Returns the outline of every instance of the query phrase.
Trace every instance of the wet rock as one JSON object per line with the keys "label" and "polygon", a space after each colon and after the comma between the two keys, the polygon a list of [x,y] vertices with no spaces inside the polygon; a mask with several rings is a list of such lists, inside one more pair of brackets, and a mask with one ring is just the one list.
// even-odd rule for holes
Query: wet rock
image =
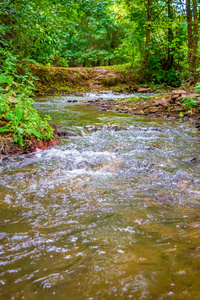
{"label": "wet rock", "polygon": [[127,127],[125,126],[111,125],[110,128],[115,131],[127,130]]}
{"label": "wet rock", "polygon": [[87,130],[89,130],[91,132],[95,132],[100,130],[117,131],[127,130],[129,129],[125,126],[112,125],[109,125],[105,126],[86,126]]}
{"label": "wet rock", "polygon": [[74,137],[79,136],[75,133],[70,131],[59,131],[58,134],[59,137]]}
{"label": "wet rock", "polygon": [[155,198],[155,202],[156,201],[160,203],[165,204],[170,203],[173,199],[170,195],[166,194],[165,194],[158,196]]}
{"label": "wet rock", "polygon": [[191,162],[195,163],[200,162],[200,156],[198,156],[190,160]]}
{"label": "wet rock", "polygon": [[60,127],[54,124],[50,124],[51,127],[54,128],[54,135],[58,136],[59,137],[66,137],[79,136],[75,133],[70,131],[66,131],[62,130],[61,129]]}

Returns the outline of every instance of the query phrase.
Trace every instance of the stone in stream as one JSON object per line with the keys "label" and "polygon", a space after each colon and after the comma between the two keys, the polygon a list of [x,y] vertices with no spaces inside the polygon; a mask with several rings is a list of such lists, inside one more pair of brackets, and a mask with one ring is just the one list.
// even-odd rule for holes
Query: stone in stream
{"label": "stone in stream", "polygon": [[198,156],[194,158],[189,161],[195,163],[200,162],[200,156]]}
{"label": "stone in stream", "polygon": [[78,136],[76,133],[69,131],[60,130],[60,127],[54,124],[50,124],[51,127],[54,128],[54,134],[59,137],[67,137]]}

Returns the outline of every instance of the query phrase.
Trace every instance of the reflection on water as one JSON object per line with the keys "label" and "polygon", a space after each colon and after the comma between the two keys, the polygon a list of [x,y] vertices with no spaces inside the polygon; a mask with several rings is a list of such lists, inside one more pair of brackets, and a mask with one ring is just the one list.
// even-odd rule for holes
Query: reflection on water
{"label": "reflection on water", "polygon": [[61,98],[60,102],[52,97],[39,99],[37,105],[41,112],[47,112],[52,115],[53,123],[61,125],[68,130],[75,131],[80,135],[69,140],[63,140],[63,144],[45,151],[38,151],[35,155],[20,156],[0,164],[1,241],[0,252],[0,287],[1,299],[144,299],[200,299],[199,283],[200,279],[200,165],[189,160],[199,154],[199,138],[190,124],[168,122],[162,119],[139,118],[111,113],[101,112],[81,104],[72,105]]}

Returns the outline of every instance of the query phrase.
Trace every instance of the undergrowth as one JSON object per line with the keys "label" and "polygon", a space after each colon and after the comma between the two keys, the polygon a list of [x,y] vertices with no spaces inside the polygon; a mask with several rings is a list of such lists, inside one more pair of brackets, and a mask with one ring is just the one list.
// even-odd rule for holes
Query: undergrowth
{"label": "undergrowth", "polygon": [[54,130],[48,123],[49,117],[42,118],[33,106],[34,101],[30,98],[33,96],[34,84],[35,79],[29,71],[25,60],[21,61],[15,56],[13,56],[11,52],[1,49],[0,52],[0,133],[7,134],[12,134],[15,142],[22,146],[24,145],[23,138],[28,135],[33,135],[40,139],[52,139]]}

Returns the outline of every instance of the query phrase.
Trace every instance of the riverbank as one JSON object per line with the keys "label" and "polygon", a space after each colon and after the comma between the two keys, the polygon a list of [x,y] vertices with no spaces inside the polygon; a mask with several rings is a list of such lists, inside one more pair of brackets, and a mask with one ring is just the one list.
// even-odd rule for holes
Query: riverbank
{"label": "riverbank", "polygon": [[[133,115],[140,115],[156,117],[161,117],[173,119],[182,119],[183,121],[194,120],[198,129],[200,129],[200,94],[192,94],[188,91],[182,90],[173,90],[173,91],[145,97],[140,95],[141,96],[131,97],[127,99],[119,100],[115,100],[111,99],[107,101],[99,99],[91,101],[87,104],[90,106],[95,106],[99,110],[106,111],[112,111],[120,113],[127,113]],[[194,97],[196,98],[191,101]]]}
{"label": "riverbank", "polygon": [[[183,89],[176,90],[172,88],[168,87],[164,93],[164,89],[159,90],[159,87],[155,88],[151,84],[147,85],[139,85],[137,82],[137,74],[130,70],[130,67],[126,66],[99,67],[93,68],[72,68],[52,67],[30,64],[32,75],[38,78],[35,84],[35,96],[52,95],[63,95],[90,92],[97,93],[102,91],[106,92],[111,91],[116,94],[134,94],[134,96],[127,99],[117,100],[107,99],[107,101],[99,99],[92,101],[88,101],[88,105],[96,106],[98,110],[107,111],[105,110],[123,113],[127,113],[133,115],[140,115],[156,117],[160,117],[175,119],[182,119],[183,121],[192,120],[196,121],[196,127],[200,130],[200,119],[199,115],[200,107],[200,95],[193,92],[184,87]],[[55,131],[53,140],[40,139],[35,136],[26,136],[24,140],[24,145],[22,146],[14,142],[14,138],[10,135],[1,134],[0,139],[0,157],[10,155],[33,153],[37,148],[41,149],[45,149],[59,143],[59,137]],[[8,105],[16,105],[17,99],[13,102]],[[147,96],[147,92],[154,95]]]}
{"label": "riverbank", "polygon": [[[101,111],[110,111],[118,113],[125,113],[131,115],[149,116],[155,118],[156,122],[156,117],[160,117],[172,119],[179,119],[185,121],[191,121],[196,123],[196,127],[200,129],[199,107],[200,97],[197,95],[195,102],[192,102],[195,106],[183,99],[190,99],[191,94],[183,90],[173,90],[173,91],[150,96],[147,95],[130,97],[125,99],[120,99],[116,100],[108,98],[108,95],[105,91],[102,95],[107,97],[101,98],[101,94],[96,93],[96,97],[100,96],[94,100],[89,99],[85,101],[85,105],[97,107],[96,108]],[[22,146],[14,142],[14,138],[11,134],[6,135],[5,133],[0,135],[0,158],[20,154],[26,154],[34,152],[38,149],[44,150],[57,144],[60,142],[60,137],[72,136],[77,134],[71,132],[65,132],[62,127],[60,128],[54,125],[50,125],[54,130],[54,137],[50,140],[40,139],[34,136],[28,136],[24,137],[24,145]],[[112,95],[116,97],[120,95],[120,93],[117,95],[113,93]],[[185,106],[182,104],[185,103]]]}
{"label": "riverbank", "polygon": [[0,160],[5,157],[15,155],[22,154],[26,154],[33,153],[38,149],[44,150],[57,144],[61,141],[60,140],[58,136],[56,136],[51,140],[40,139],[32,135],[33,136],[28,136],[24,138],[24,145],[20,146],[18,143],[14,142],[14,139],[12,135],[0,135]]}
{"label": "riverbank", "polygon": [[[135,115],[144,115],[161,116],[173,118],[194,119],[197,121],[197,127],[200,127],[199,115],[200,97],[193,92],[191,86],[188,91],[186,87],[177,90],[170,87],[156,87],[151,84],[147,85],[138,85],[138,75],[126,65],[118,66],[87,68],[80,67],[76,68],[52,67],[31,64],[30,67],[34,76],[37,77],[35,95],[63,95],[71,93],[97,92],[104,91],[112,91],[116,93],[138,93],[142,94],[151,93],[157,93],[151,97],[136,97],[127,100],[114,101],[109,108],[109,103],[98,101],[95,105],[99,108],[134,114]],[[192,98],[197,98],[193,102]],[[182,100],[185,98],[189,98],[184,101]]]}
{"label": "riverbank", "polygon": [[37,95],[57,95],[69,93],[80,93],[92,91],[111,90],[115,92],[119,92],[126,91],[130,90],[133,85],[137,82],[137,74],[128,66],[124,65],[120,66],[104,67],[87,68],[79,67],[75,68],[57,67],[49,67],[47,66],[30,64],[30,68],[33,75],[38,79],[35,83],[36,88],[34,93]]}

